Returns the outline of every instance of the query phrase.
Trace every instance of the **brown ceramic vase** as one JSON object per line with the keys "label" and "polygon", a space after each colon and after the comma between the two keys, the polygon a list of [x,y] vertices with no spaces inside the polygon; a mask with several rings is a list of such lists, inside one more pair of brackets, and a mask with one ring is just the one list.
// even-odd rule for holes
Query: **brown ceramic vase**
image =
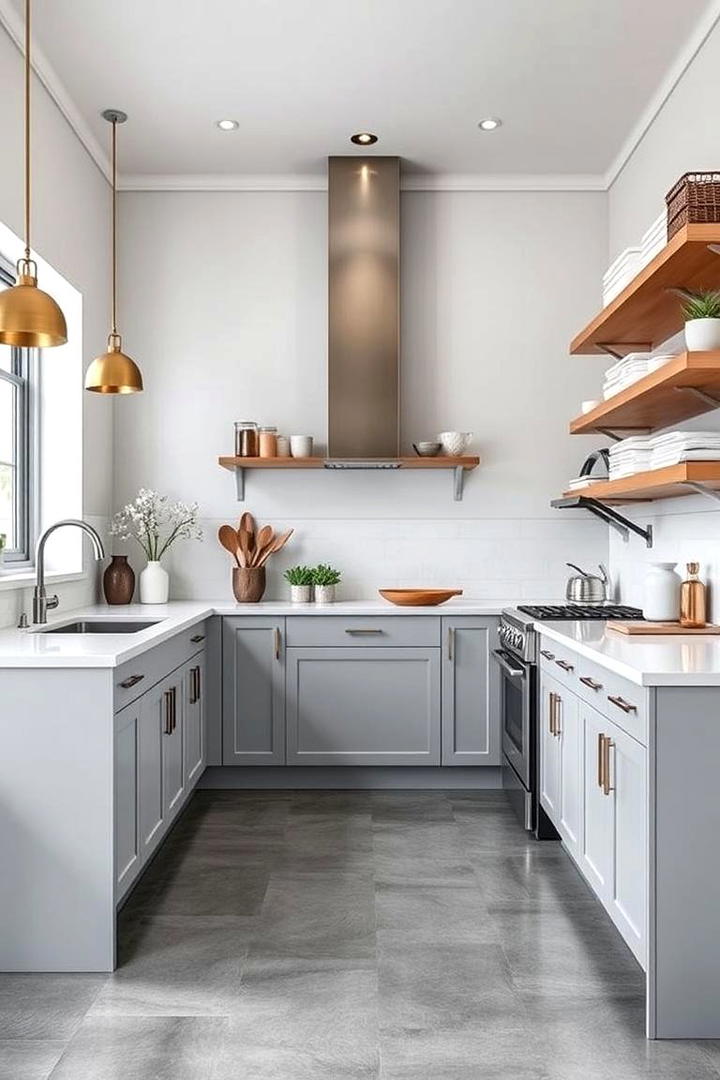
{"label": "brown ceramic vase", "polygon": [[103,580],[103,589],[106,600],[109,605],[121,605],[130,604],[133,597],[135,585],[135,574],[128,562],[126,555],[112,555],[112,561],[104,571]]}

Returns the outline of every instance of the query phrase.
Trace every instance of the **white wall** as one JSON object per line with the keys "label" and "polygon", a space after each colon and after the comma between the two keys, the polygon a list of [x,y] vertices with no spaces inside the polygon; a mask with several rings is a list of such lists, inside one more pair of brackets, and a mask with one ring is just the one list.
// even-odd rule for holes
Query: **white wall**
{"label": "white wall", "polygon": [[[104,178],[45,91],[35,79],[33,94],[34,201],[33,206],[33,247],[83,295],[83,346],[85,367],[104,346],[109,320],[109,188]],[[22,231],[23,152],[22,57],[4,29],[0,28],[0,70],[3,76],[3,92],[0,96],[0,144],[3,148],[2,179],[0,186],[0,220],[19,235]],[[113,403],[99,396],[83,394],[83,513],[96,524],[102,525],[109,513],[111,497],[113,428]],[[27,606],[27,594],[17,590],[0,589],[0,626],[14,623],[21,605]],[[64,607],[83,602],[95,593],[95,572],[86,581],[58,587]],[[45,363],[52,363],[52,350],[46,352]],[[60,456],[64,450],[60,444],[55,449]]]}
{"label": "white wall", "polygon": [[[469,477],[463,503],[453,503],[448,474],[301,472],[250,473],[245,506],[277,527],[295,526],[297,536],[273,566],[267,595],[282,595],[281,568],[295,561],[332,561],[345,571],[344,596],[370,596],[380,584],[458,583],[473,597],[558,595],[564,585],[566,558],[594,563],[607,555],[607,528],[592,519],[548,507],[596,441],[568,437],[567,420],[596,388],[603,361],[568,358],[567,341],[598,307],[601,275],[607,260],[606,198],[602,193],[405,193],[402,198],[402,437],[404,445],[451,427],[474,431],[483,465]],[[117,402],[115,426],[115,496],[119,505],[144,484],[201,504],[207,541],[177,547],[171,562],[174,596],[228,596],[231,562],[215,540],[218,524],[238,518],[233,477],[216,465],[218,455],[232,453],[232,421],[247,418],[315,436],[320,444],[326,439],[326,195],[322,193],[123,193],[121,196],[121,298],[126,347],[143,368],[146,393]]]}
{"label": "white wall", "polygon": [[[665,194],[679,176],[688,171],[720,168],[720,145],[714,110],[705,106],[717,98],[720,63],[720,28],[719,24],[709,37],[609,192],[609,245],[611,258],[627,246],[637,242],[645,228],[663,207]],[[626,600],[641,605],[644,568],[649,561],[677,560],[683,573],[687,561],[700,561],[702,570],[716,596],[720,596],[720,508],[701,495],[648,504],[649,512],[638,507],[629,515],[640,522],[654,524],[655,542],[652,550],[647,550],[641,540],[632,539],[626,545],[614,533],[611,538],[611,566]],[[714,412],[697,418],[682,426],[702,430],[716,430],[720,421],[720,413]],[[716,603],[713,618],[720,617]]]}

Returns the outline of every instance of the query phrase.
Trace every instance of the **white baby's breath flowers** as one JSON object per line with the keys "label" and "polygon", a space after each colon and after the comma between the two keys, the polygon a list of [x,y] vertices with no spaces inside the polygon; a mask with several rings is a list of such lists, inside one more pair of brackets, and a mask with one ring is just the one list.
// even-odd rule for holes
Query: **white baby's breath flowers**
{"label": "white baby's breath flowers", "polygon": [[170,502],[168,497],[150,489],[141,488],[134,501],[125,505],[113,518],[108,532],[122,541],[134,539],[140,544],[149,561],[159,561],[174,542],[181,539],[202,540],[203,535],[198,523],[198,503]]}

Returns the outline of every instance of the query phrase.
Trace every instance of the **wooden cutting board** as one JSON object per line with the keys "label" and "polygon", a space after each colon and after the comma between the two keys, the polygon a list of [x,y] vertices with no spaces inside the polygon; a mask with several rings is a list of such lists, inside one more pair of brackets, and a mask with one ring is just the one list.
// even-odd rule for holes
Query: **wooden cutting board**
{"label": "wooden cutting board", "polygon": [[720,634],[720,625],[709,624],[701,628],[692,628],[684,627],[677,623],[664,622],[632,621],[625,622],[611,620],[606,623],[607,628],[626,635],[716,635]]}

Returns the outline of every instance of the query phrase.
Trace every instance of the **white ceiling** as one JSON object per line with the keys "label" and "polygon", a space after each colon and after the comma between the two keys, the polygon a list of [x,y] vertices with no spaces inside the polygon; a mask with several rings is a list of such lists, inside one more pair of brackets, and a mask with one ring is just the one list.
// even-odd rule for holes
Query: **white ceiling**
{"label": "white ceiling", "polygon": [[[70,114],[105,148],[109,130],[98,114],[106,107],[124,108],[131,120],[121,131],[121,169],[124,174],[325,175],[327,155],[353,152],[348,135],[366,129],[381,136],[374,152],[403,156],[407,172],[447,174],[606,174],[654,101],[656,105],[711,25],[709,0],[438,0],[45,0],[34,0],[34,26],[38,63],[50,62],[49,85],[67,100]],[[477,121],[487,115],[503,117],[503,127],[491,135],[478,132]],[[239,120],[237,133],[218,132],[213,122],[223,116]],[[21,10],[23,0],[0,0],[0,15],[13,4]]]}

